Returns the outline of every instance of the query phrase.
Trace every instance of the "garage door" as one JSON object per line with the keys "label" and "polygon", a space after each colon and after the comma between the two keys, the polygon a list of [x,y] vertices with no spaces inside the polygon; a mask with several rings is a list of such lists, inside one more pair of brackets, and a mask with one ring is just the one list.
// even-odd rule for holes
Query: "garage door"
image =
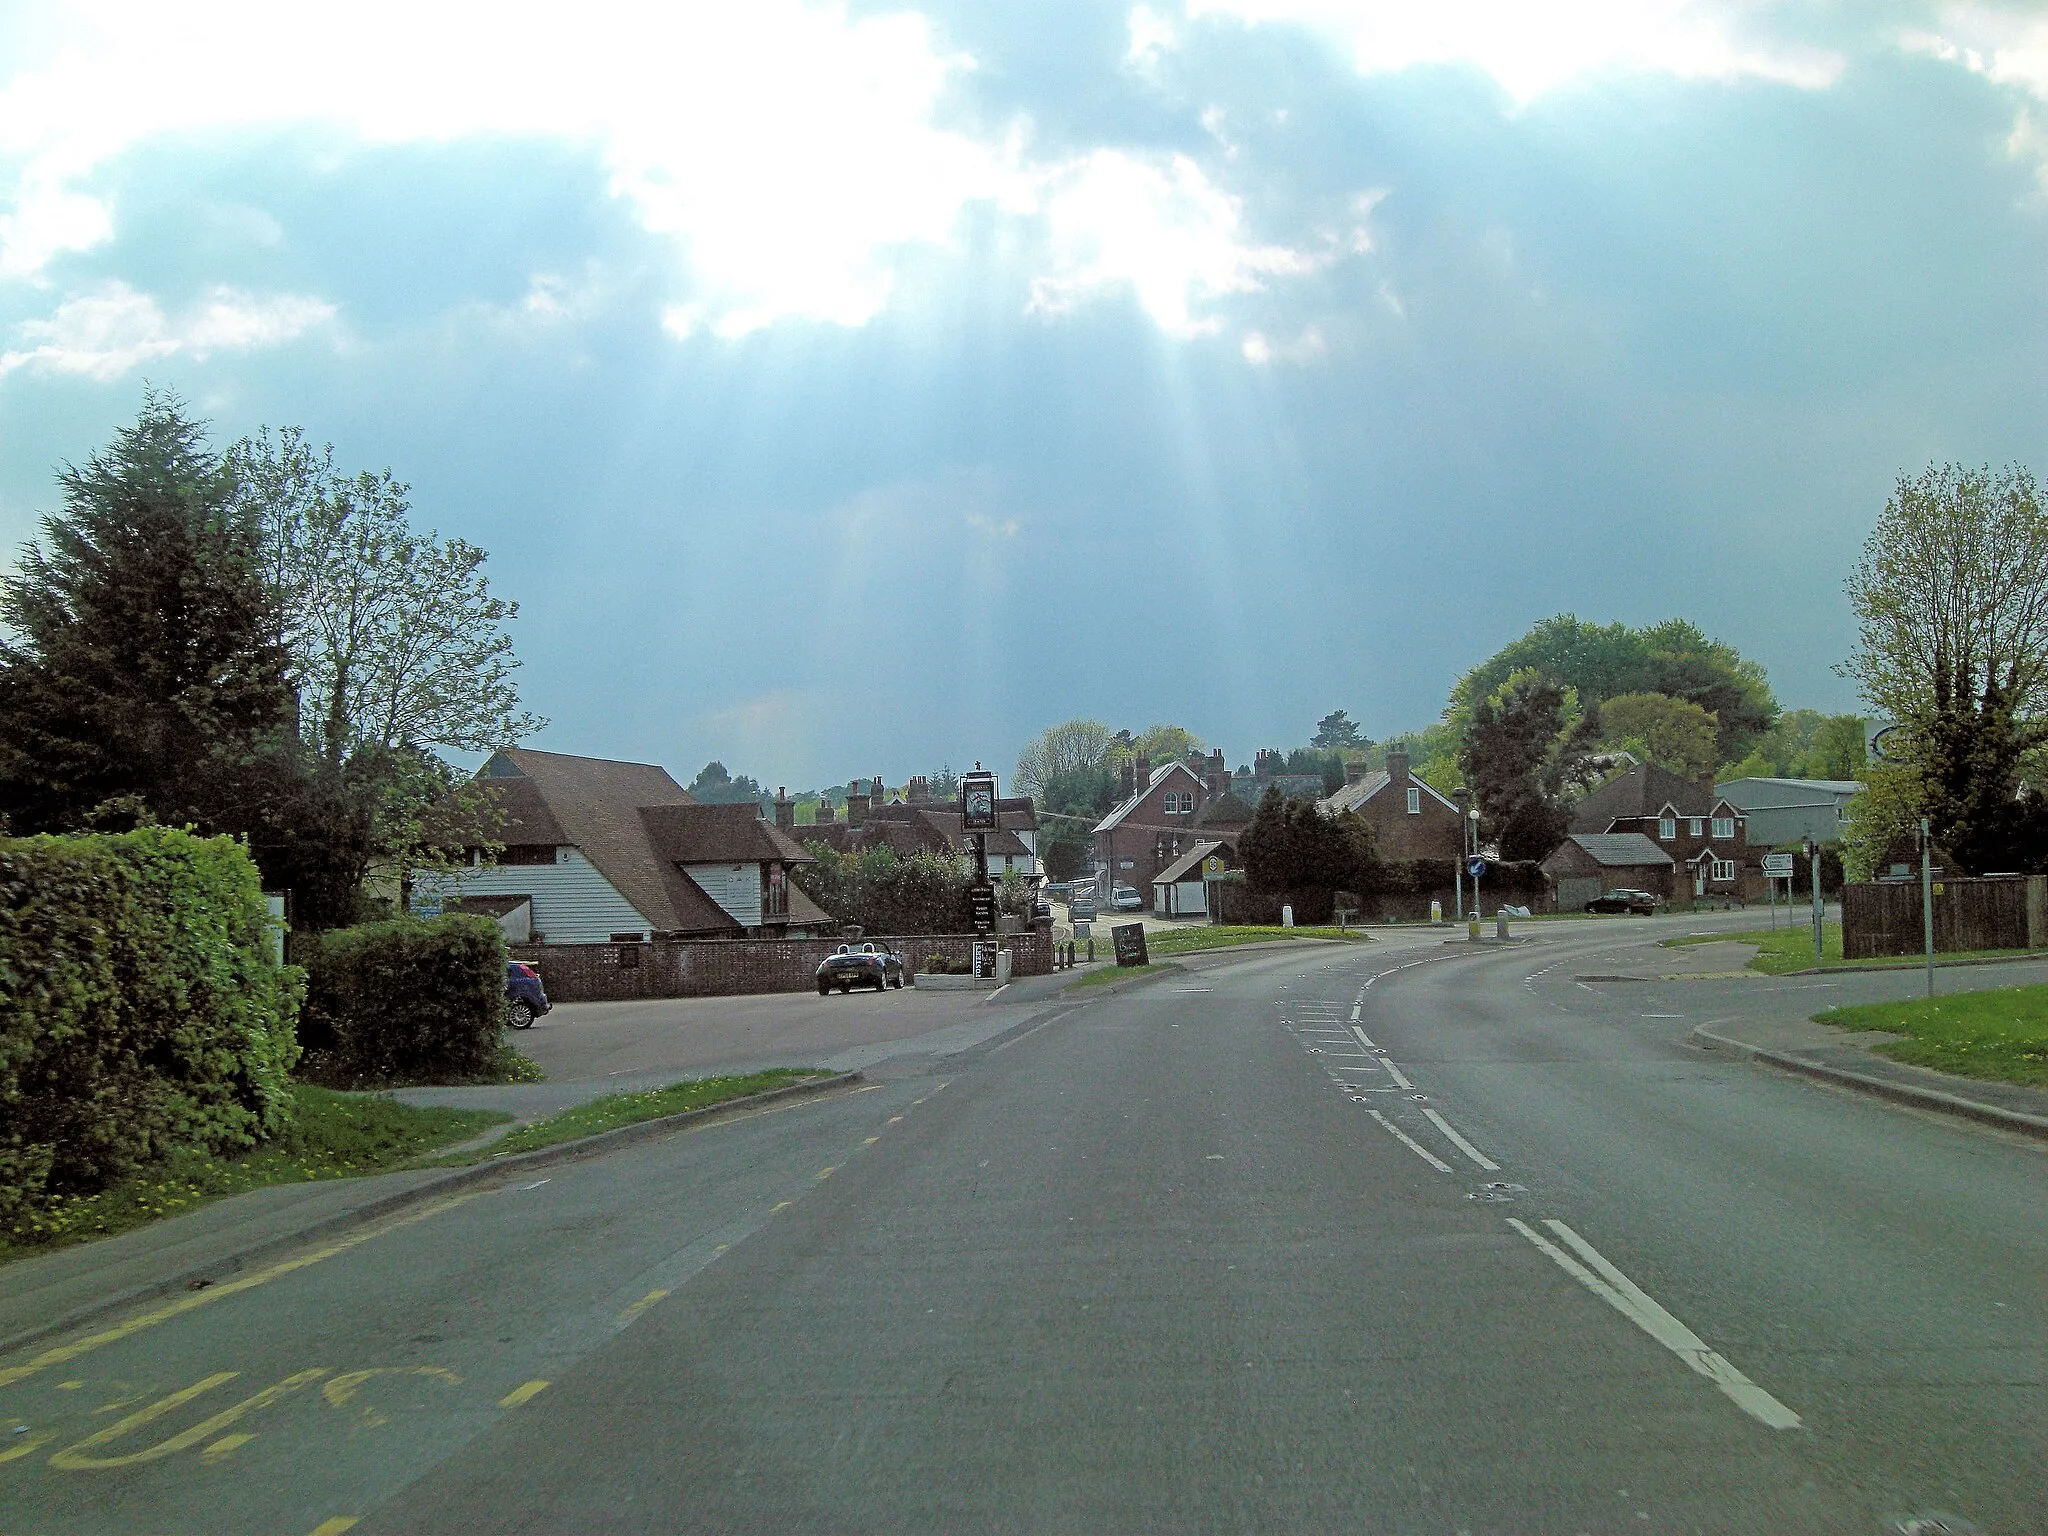
{"label": "garage door", "polygon": [[1603,892],[1603,882],[1596,878],[1584,877],[1580,878],[1564,878],[1557,881],[1559,911],[1568,911],[1582,910],[1586,902],[1596,899]]}

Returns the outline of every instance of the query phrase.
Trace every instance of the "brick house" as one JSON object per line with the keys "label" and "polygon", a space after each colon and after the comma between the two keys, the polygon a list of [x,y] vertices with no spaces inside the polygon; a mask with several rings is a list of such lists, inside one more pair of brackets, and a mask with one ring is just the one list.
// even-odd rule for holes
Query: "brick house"
{"label": "brick house", "polygon": [[1347,765],[1347,784],[1318,803],[1327,814],[1354,810],[1372,829],[1380,857],[1389,860],[1431,859],[1456,860],[1463,858],[1465,839],[1461,813],[1453,802],[1410,773],[1410,756],[1404,744],[1396,744],[1387,751],[1385,771],[1369,772],[1361,761]]}
{"label": "brick house", "polygon": [[1142,755],[1123,766],[1123,800],[1093,828],[1093,862],[1098,873],[1107,872],[1113,884],[1130,886],[1149,898],[1156,877],[1202,841],[1215,842],[1230,851],[1250,821],[1251,808],[1231,792],[1231,779],[1220,750],[1205,758],[1196,753],[1189,761],[1168,761],[1155,767]]}
{"label": "brick house", "polygon": [[1673,899],[1675,864],[1671,855],[1638,832],[1570,834],[1540,865],[1556,890],[1559,912],[1577,911],[1609,889],[1624,888],[1647,891],[1667,901]]}
{"label": "brick house", "polygon": [[1648,762],[1634,766],[1580,799],[1573,808],[1568,831],[1573,834],[1639,834],[1673,861],[1669,891],[1659,892],[1680,906],[1698,900],[1744,901],[1761,892],[1760,866],[1749,853],[1745,813],[1718,792],[1711,774],[1694,781]]}
{"label": "brick house", "polygon": [[[831,919],[788,879],[788,869],[813,857],[760,815],[755,803],[701,805],[658,766],[512,748],[492,754],[475,781],[500,818],[487,839],[503,846],[494,863],[472,848],[469,868],[417,878],[414,901],[427,897],[489,913],[509,933],[550,943],[635,943],[657,938],[778,937],[832,931]],[[462,836],[452,823],[443,835]]]}

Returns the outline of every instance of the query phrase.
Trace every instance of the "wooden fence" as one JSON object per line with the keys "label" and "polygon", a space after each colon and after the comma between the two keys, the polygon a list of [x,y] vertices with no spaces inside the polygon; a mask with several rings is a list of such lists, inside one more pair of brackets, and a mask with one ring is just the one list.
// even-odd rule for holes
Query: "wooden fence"
{"label": "wooden fence", "polygon": [[[1940,952],[2037,948],[2048,944],[2048,882],[2041,875],[1991,878],[1948,878],[1934,883],[1934,947]],[[1917,880],[1846,884],[1842,894],[1844,959],[1857,959],[1922,953],[1925,944],[1920,884]]]}

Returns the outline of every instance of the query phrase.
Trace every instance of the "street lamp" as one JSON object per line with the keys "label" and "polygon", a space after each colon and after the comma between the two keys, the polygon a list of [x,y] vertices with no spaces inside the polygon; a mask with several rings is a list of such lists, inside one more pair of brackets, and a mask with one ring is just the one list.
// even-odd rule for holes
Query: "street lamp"
{"label": "street lamp", "polygon": [[[1470,854],[1476,856],[1479,850],[1481,812],[1475,803],[1467,813],[1470,830]],[[1479,890],[1479,878],[1476,872],[1472,875],[1473,893],[1473,910],[1472,917],[1475,923],[1481,917]]]}

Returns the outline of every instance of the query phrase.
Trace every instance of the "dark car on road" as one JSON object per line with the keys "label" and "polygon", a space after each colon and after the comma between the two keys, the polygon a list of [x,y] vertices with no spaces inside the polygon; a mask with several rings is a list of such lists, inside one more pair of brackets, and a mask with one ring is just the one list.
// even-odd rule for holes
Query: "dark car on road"
{"label": "dark car on road", "polygon": [[1584,910],[1590,913],[1631,913],[1643,915],[1654,915],[1660,899],[1652,893],[1635,889],[1617,888],[1606,891],[1599,897],[1586,903]]}
{"label": "dark car on road", "polygon": [[519,1030],[530,1028],[536,1018],[549,1012],[551,1007],[539,974],[533,967],[519,961],[508,961],[506,967],[506,1007],[505,1022],[511,1028]]}
{"label": "dark car on road", "polygon": [[819,965],[815,974],[818,995],[825,996],[836,986],[842,994],[849,993],[856,986],[871,986],[878,991],[905,985],[906,963],[902,954],[877,949],[872,943],[864,943],[857,947],[842,945]]}

